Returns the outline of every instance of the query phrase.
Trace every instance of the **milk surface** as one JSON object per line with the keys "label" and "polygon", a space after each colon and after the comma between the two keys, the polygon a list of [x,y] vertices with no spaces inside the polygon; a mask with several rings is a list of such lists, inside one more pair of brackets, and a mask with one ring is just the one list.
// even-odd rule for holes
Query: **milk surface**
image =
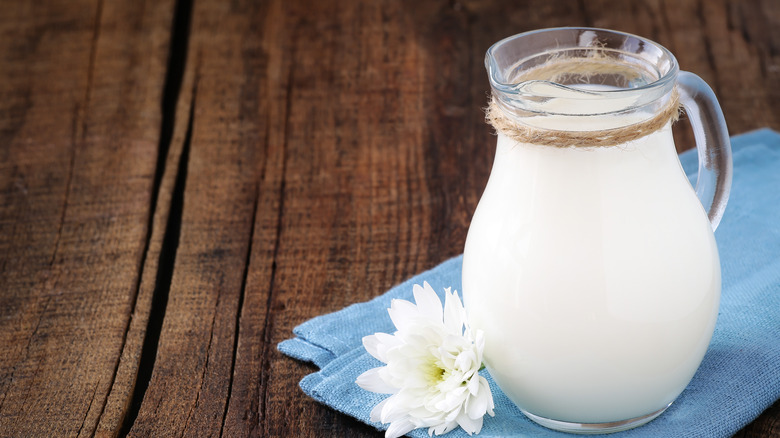
{"label": "milk surface", "polygon": [[[718,253],[708,218],[680,166],[669,127],[625,145],[597,148],[562,148],[520,144],[499,133],[496,156],[490,178],[473,218],[467,238],[463,264],[463,296],[472,327],[485,330],[485,363],[502,390],[523,410],[545,418],[578,423],[601,423],[635,418],[664,408],[680,394],[695,372],[709,344],[717,315],[721,285]],[[573,121],[548,118],[546,123],[574,130]]]}

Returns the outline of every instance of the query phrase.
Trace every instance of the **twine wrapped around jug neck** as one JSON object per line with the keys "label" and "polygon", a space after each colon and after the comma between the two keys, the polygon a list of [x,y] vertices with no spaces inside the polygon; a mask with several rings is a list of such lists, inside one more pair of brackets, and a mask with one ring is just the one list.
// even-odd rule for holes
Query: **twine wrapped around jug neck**
{"label": "twine wrapped around jug neck", "polygon": [[[499,132],[518,142],[538,145],[560,147],[604,147],[620,145],[646,136],[660,129],[670,122],[674,123],[679,118],[680,108],[678,92],[674,88],[666,105],[645,121],[621,127],[594,131],[564,131],[541,128],[524,124],[502,109],[495,96],[492,96],[486,113],[486,121]],[[532,80],[545,80],[553,82],[559,82],[568,75],[577,75],[581,77],[602,74],[619,74],[630,80],[638,74],[635,69],[625,65],[608,61],[600,57],[558,59],[536,68],[530,70],[519,77],[515,78],[516,82]]]}

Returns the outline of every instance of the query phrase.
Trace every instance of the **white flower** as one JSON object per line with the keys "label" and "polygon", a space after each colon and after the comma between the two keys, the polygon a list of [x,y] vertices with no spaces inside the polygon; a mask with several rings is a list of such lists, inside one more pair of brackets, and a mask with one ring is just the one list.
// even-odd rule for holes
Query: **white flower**
{"label": "white flower", "polygon": [[459,425],[470,435],[481,430],[485,412],[493,416],[493,399],[487,380],[478,374],[482,364],[484,338],[481,330],[472,333],[466,321],[466,313],[456,292],[445,289],[445,308],[431,287],[426,281],[423,288],[416,284],[413,289],[416,305],[406,300],[394,299],[388,311],[397,330],[394,334],[378,333],[363,338],[363,343],[368,353],[388,365],[369,370],[359,376],[356,381],[359,386],[371,392],[393,394],[375,406],[370,415],[371,421],[390,422],[386,438],[399,437],[416,428],[427,427],[429,435],[447,433]]}

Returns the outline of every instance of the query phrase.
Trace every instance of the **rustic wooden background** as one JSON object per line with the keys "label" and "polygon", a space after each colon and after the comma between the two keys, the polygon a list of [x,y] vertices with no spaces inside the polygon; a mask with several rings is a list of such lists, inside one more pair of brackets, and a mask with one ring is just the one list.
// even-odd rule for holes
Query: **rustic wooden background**
{"label": "rustic wooden background", "polygon": [[[765,126],[780,130],[780,3],[773,0],[729,1],[598,1],[384,0],[380,1],[58,0],[45,1],[13,0],[0,4],[0,425],[1,437],[108,436],[381,436],[371,428],[319,405],[300,392],[296,383],[315,368],[282,356],[275,346],[305,319],[371,298],[404,279],[461,252],[468,224],[490,170],[495,142],[482,118],[488,86],[483,64],[484,50],[500,38],[531,29],[568,25],[606,27],[640,34],[663,44],[676,54],[683,68],[701,75],[719,95],[732,135]],[[780,437],[780,402],[737,435],[741,437]],[[692,146],[690,130],[681,123],[676,133],[681,150]]]}

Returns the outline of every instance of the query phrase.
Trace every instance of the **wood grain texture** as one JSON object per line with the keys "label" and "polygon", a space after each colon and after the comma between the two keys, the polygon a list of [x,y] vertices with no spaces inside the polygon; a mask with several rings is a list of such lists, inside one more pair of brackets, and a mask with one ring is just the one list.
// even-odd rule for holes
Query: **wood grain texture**
{"label": "wood grain texture", "polygon": [[[112,2],[82,1],[13,2],[0,9],[0,347],[0,437],[34,436],[383,436],[372,428],[318,404],[299,391],[298,381],[316,368],[282,356],[275,348],[303,320],[372,298],[405,279],[461,252],[470,219],[489,174],[495,142],[483,114],[489,89],[483,63],[485,49],[503,37],[533,29],[560,26],[597,26],[640,34],[667,46],[677,57],[682,68],[702,76],[718,94],[732,135],[766,126],[780,130],[780,4],[771,0],[699,1],[430,0],[426,1],[185,0]],[[736,435],[740,437],[780,437],[780,402]],[[674,131],[680,151],[694,146],[690,128],[679,122]]]}
{"label": "wood grain texture", "polygon": [[2,25],[2,113],[0,218],[2,266],[0,325],[4,353],[0,362],[0,432],[4,436],[92,436],[111,389],[137,290],[138,279],[146,243],[158,143],[161,92],[172,3],[50,2],[46,4],[19,1],[4,5]]}
{"label": "wood grain texture", "polygon": [[[188,68],[193,76],[189,140],[185,142],[184,161],[180,171],[185,173],[180,231],[172,277],[152,375],[129,436],[218,436],[222,431],[233,387],[232,383],[236,360],[238,322],[242,312],[249,257],[256,225],[255,216],[259,203],[258,183],[262,177],[266,150],[261,143],[266,135],[264,98],[259,94],[267,92],[263,57],[256,57],[261,36],[253,34],[253,20],[263,16],[250,4],[212,2],[194,4]],[[276,235],[276,219],[267,227],[257,233],[269,232],[272,240]],[[255,309],[263,316],[264,308]]]}

